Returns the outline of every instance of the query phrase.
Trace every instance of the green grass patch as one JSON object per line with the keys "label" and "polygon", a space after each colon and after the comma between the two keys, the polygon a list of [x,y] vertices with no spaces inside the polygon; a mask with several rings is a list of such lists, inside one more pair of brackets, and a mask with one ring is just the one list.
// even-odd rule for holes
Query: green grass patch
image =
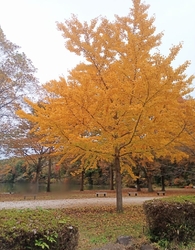
{"label": "green grass patch", "polygon": [[95,247],[99,247],[106,243],[111,242],[115,242],[117,237],[121,235],[130,235],[137,238],[143,237],[144,216],[142,206],[133,206],[125,207],[124,212],[120,214],[116,212],[115,206],[106,207],[90,207],[69,209],[63,210],[68,217],[71,223],[75,225],[79,228],[79,250],[84,250],[91,249]]}
{"label": "green grass patch", "polygon": [[195,203],[195,195],[180,195],[176,196],[172,196],[164,198],[162,199],[169,202],[177,202],[181,203],[186,202],[191,202]]}

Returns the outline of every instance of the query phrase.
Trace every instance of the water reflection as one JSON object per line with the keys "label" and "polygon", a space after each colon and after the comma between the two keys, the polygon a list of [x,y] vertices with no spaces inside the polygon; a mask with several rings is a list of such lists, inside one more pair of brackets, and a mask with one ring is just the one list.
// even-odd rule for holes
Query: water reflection
{"label": "water reflection", "polygon": [[[0,183],[0,193],[35,193],[46,192],[46,188],[47,188],[46,184],[40,184],[37,186],[36,184],[28,183]],[[54,183],[52,184],[51,185],[51,192],[63,192],[75,190],[80,190],[80,186],[75,184],[70,184],[68,185],[64,183]],[[108,186],[100,186],[88,185],[86,186],[85,186],[84,190],[104,190],[108,189]]]}

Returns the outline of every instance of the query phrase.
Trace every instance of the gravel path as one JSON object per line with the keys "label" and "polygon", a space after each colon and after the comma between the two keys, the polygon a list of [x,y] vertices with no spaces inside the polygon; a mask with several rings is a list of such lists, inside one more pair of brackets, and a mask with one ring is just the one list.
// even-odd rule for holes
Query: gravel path
{"label": "gravel path", "polygon": [[[32,208],[30,209],[43,208],[70,208],[77,207],[96,206],[115,205],[116,203],[116,198],[107,198],[101,197],[103,198],[95,198],[75,199],[71,199],[51,200],[35,200],[15,201],[4,201],[0,202],[0,209],[12,209],[14,208],[19,209]],[[131,205],[143,204],[144,201],[148,200],[157,199],[156,197],[124,197],[123,200],[123,205]]]}

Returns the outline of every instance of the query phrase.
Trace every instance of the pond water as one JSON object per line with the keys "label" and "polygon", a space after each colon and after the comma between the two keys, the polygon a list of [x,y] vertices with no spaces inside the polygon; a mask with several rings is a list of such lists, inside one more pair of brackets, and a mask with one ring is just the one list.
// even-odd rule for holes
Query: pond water
{"label": "pond water", "polygon": [[[27,192],[31,193],[44,192],[46,191],[46,184],[40,184],[39,183],[38,188],[36,184],[28,183],[0,183],[0,193],[23,193]],[[68,190],[80,190],[80,186],[75,184],[68,187],[67,186],[65,183],[54,183],[52,184],[51,185],[51,192],[65,192]],[[86,186],[85,185],[84,190],[105,190],[109,188],[108,186]]]}

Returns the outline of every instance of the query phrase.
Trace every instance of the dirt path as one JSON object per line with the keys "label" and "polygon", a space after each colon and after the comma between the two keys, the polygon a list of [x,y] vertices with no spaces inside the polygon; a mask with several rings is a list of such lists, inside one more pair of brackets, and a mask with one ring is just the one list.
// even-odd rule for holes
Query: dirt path
{"label": "dirt path", "polygon": [[[15,201],[1,201],[0,204],[0,209],[14,209],[12,208],[18,209],[22,209],[29,208],[33,209],[40,208],[64,208],[79,207],[94,206],[98,206],[115,205],[116,203],[116,198],[111,198],[103,197],[101,198],[90,198],[74,199],[70,199],[50,200],[35,200]],[[157,199],[157,197],[124,197],[123,200],[123,205],[129,205],[133,204],[137,205],[138,204],[142,204],[144,201],[153,199]]]}

